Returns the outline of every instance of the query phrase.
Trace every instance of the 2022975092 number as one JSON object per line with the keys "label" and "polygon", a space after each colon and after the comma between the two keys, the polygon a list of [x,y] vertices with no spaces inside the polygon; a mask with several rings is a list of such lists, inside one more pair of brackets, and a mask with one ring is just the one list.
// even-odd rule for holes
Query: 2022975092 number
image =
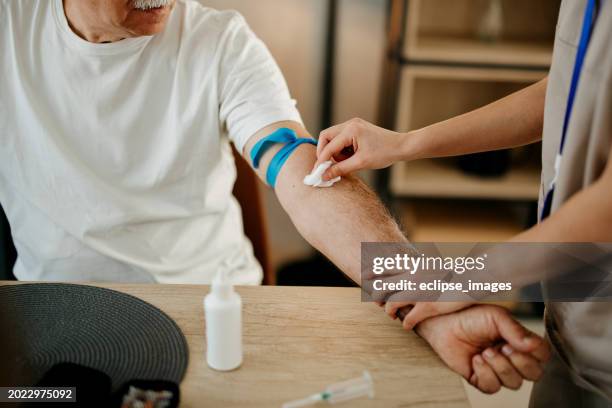
{"label": "2022975092 number", "polygon": [[0,402],[23,402],[27,401],[54,402],[76,402],[76,389],[73,387],[0,387]]}

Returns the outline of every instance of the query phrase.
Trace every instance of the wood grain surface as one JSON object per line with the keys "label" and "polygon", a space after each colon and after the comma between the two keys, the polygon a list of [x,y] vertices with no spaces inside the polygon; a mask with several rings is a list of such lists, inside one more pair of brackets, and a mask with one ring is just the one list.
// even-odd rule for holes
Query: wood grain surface
{"label": "wood grain surface", "polygon": [[376,397],[371,400],[366,398],[339,405],[349,407],[468,407],[469,404],[459,377],[446,368],[424,341],[414,334],[403,331],[398,323],[390,320],[375,304],[361,302],[359,288],[237,287],[243,301],[244,364],[238,369],[224,374],[207,367],[205,355],[206,346],[203,299],[210,289],[206,286],[172,285],[98,285],[136,296],[160,308],[176,321],[186,336],[190,350],[190,361],[186,376],[181,386],[182,400],[181,407],[280,407],[283,402],[301,398],[324,389],[329,384],[359,376],[368,369],[374,378]]}

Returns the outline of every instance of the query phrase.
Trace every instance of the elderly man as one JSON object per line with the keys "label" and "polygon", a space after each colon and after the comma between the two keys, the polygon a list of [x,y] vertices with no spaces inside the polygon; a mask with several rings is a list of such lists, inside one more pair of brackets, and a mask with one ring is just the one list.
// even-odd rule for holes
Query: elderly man
{"label": "elderly man", "polygon": [[[14,273],[21,280],[207,283],[219,268],[231,266],[234,283],[259,284],[262,274],[244,234],[238,205],[231,193],[236,173],[229,141],[248,157],[256,143],[281,127],[293,129],[300,137],[308,137],[282,75],[263,43],[252,33],[241,16],[233,12],[218,12],[186,0],[0,0],[0,53],[3,74],[0,83],[0,200],[7,213],[18,255]],[[351,176],[329,189],[314,189],[301,183],[316,161],[315,147],[304,143],[293,152],[279,173],[274,192],[303,236],[357,282],[360,278],[360,242],[406,240],[374,195],[359,181]],[[418,328],[451,367],[485,391],[496,391],[502,384],[515,388],[524,378],[535,379],[542,373],[538,363],[547,359],[547,346],[511,319],[503,309],[480,306],[488,319],[476,318],[471,310],[458,313],[450,322],[447,315],[429,320]],[[517,351],[507,358],[491,349],[496,358],[484,363],[478,354],[503,338]],[[275,146],[262,157],[258,174],[264,179],[269,163],[281,147]]]}

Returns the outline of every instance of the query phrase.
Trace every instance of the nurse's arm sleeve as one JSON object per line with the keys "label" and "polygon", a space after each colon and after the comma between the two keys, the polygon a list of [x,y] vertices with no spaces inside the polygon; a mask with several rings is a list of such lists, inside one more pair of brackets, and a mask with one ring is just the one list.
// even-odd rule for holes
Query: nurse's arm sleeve
{"label": "nurse's arm sleeve", "polygon": [[[361,180],[352,176],[347,177],[330,188],[324,189],[315,188],[304,185],[303,180],[312,170],[316,160],[316,147],[309,144],[302,144],[293,153],[279,173],[275,189],[277,197],[299,232],[307,241],[331,260],[341,270],[357,283],[361,282],[360,270],[361,242],[406,242],[406,239],[393,219],[377,197]],[[247,141],[243,154],[251,164],[250,153],[255,144],[264,137],[283,127],[294,129],[299,137],[311,137],[301,124],[294,122],[280,122],[260,130]],[[267,168],[271,160],[282,146],[274,146],[263,156],[257,175],[265,182]]]}

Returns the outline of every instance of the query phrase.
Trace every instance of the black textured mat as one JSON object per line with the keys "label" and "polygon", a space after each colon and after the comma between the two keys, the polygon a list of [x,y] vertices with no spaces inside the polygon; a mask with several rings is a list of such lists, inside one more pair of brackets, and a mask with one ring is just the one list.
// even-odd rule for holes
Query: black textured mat
{"label": "black textured mat", "polygon": [[14,371],[13,380],[19,378],[20,385],[35,385],[51,367],[62,362],[74,363],[101,371],[111,378],[113,391],[117,389],[125,382],[133,379],[170,381],[179,384],[184,376],[188,361],[188,347],[184,336],[174,321],[159,309],[135,297],[112,290],[80,285],[40,283],[4,286],[0,287],[1,322],[0,334],[5,342],[14,343],[12,349],[19,350],[9,362],[2,362],[3,367]]}

